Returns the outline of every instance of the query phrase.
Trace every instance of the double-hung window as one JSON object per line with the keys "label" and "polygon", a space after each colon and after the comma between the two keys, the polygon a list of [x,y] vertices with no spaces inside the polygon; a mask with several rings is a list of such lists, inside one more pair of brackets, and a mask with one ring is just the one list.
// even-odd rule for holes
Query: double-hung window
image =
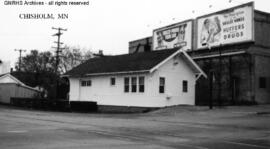
{"label": "double-hung window", "polygon": [[86,81],[81,81],[81,86],[84,87],[86,86]]}
{"label": "double-hung window", "polygon": [[129,77],[125,77],[124,80],[124,92],[129,92]]}
{"label": "double-hung window", "polygon": [[164,93],[165,91],[165,78],[164,77],[160,77],[159,80],[159,93]]}
{"label": "double-hung window", "polygon": [[183,80],[182,83],[182,91],[184,92],[188,92],[188,81],[187,80]]}
{"label": "double-hung window", "polygon": [[86,85],[89,86],[93,85],[92,84],[91,80],[87,80],[89,81],[86,81]]}
{"label": "double-hung window", "polygon": [[82,87],[91,86],[92,84],[91,80],[83,80],[82,79],[81,84]]}
{"label": "double-hung window", "polygon": [[131,80],[131,84],[132,82],[131,87],[131,92],[137,92],[137,77],[132,77]]}
{"label": "double-hung window", "polygon": [[114,77],[112,77],[111,79],[110,77],[110,82],[111,86],[115,86],[115,82],[116,82]]}
{"label": "double-hung window", "polygon": [[145,88],[144,85],[144,81],[145,83],[144,77],[139,77],[139,92],[144,92]]}

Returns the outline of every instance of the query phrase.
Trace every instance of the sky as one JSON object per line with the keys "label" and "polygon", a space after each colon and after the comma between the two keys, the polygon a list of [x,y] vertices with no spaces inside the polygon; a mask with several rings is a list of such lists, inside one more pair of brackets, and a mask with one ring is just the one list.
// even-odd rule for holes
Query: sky
{"label": "sky", "polygon": [[[152,36],[153,30],[167,25],[191,19],[210,13],[249,2],[248,0],[164,0],[90,0],[89,5],[83,6],[41,6],[37,5],[33,6],[4,5],[6,0],[0,0],[0,60],[5,61],[10,61],[13,67],[15,62],[18,60],[19,54],[15,49],[23,49],[27,51],[21,54],[24,56],[34,49],[41,51],[56,51],[51,47],[55,46],[56,37],[51,35],[57,32],[51,27],[59,27],[67,29],[61,37],[61,41],[66,45],[88,49],[94,52],[101,50],[106,54],[115,55],[128,53],[128,42],[133,40],[140,39],[145,37]],[[68,14],[68,19],[41,20],[35,19],[20,19],[18,14],[27,14],[30,13],[37,13],[54,14],[63,13]],[[270,13],[269,0],[254,0],[256,9]],[[34,1],[47,2],[52,0],[36,0]],[[61,1],[76,1],[74,0],[58,0]],[[88,1],[88,0],[80,0],[81,1]]]}

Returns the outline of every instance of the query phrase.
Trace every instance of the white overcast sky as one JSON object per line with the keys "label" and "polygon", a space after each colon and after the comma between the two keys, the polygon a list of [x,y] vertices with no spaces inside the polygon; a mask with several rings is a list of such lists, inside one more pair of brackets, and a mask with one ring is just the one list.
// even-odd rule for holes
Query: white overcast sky
{"label": "white overcast sky", "polygon": [[[4,61],[11,61],[12,66],[18,57],[18,52],[15,52],[14,49],[25,49],[28,51],[22,55],[29,53],[33,48],[42,51],[48,50],[55,51],[50,47],[55,46],[53,42],[57,39],[51,35],[56,32],[51,27],[60,27],[69,29],[62,37],[62,42],[70,46],[79,46],[82,48],[91,49],[95,52],[101,49],[107,54],[119,54],[128,53],[128,43],[129,41],[151,36],[153,29],[190,19],[220,10],[251,1],[245,0],[232,0],[231,4],[228,0],[89,0],[90,6],[4,6],[4,0],[1,0],[0,7],[0,59]],[[20,13],[69,13],[69,19],[65,20],[23,20],[18,18]],[[254,0],[256,9],[263,11],[270,12],[270,0]]]}

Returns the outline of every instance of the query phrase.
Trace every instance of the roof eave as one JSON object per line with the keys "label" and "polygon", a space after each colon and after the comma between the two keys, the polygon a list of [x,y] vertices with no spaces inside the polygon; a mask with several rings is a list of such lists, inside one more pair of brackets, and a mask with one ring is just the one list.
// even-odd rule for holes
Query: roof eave
{"label": "roof eave", "polygon": [[[194,61],[185,51],[183,48],[181,48],[174,53],[161,62],[155,66],[150,70],[150,73],[154,72],[156,70],[168,61],[175,56],[180,53],[183,53],[184,55],[192,65],[199,73],[195,73],[200,77],[201,76],[205,76],[203,77],[207,78],[207,76],[204,72]],[[197,77],[196,80],[198,79]]]}
{"label": "roof eave", "polygon": [[62,77],[85,77],[96,76],[100,76],[115,75],[129,74],[142,73],[150,73],[150,70],[138,70],[136,71],[127,71],[117,72],[113,72],[97,73],[92,73],[81,75],[62,75]]}
{"label": "roof eave", "polygon": [[25,84],[19,80],[15,77],[13,76],[9,73],[6,74],[0,77],[1,78],[7,76],[8,76],[16,82],[16,84],[20,85],[26,88],[40,92],[42,91],[39,91],[39,90],[29,86]]}
{"label": "roof eave", "polygon": [[194,67],[197,71],[198,70],[199,73],[198,74],[197,72],[198,76],[196,79],[196,80],[199,79],[200,76],[202,76],[206,78],[207,78],[207,77],[206,73],[195,63],[195,61],[184,51],[182,52],[189,61]]}

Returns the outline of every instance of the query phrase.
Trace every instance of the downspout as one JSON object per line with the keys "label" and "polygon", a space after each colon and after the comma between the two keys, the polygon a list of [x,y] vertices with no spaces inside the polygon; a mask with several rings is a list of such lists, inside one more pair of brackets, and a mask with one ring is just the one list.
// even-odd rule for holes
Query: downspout
{"label": "downspout", "polygon": [[78,101],[82,100],[81,99],[81,79],[79,77],[78,82],[78,86],[79,84],[78,91],[79,89],[78,93],[79,93],[78,97]]}

